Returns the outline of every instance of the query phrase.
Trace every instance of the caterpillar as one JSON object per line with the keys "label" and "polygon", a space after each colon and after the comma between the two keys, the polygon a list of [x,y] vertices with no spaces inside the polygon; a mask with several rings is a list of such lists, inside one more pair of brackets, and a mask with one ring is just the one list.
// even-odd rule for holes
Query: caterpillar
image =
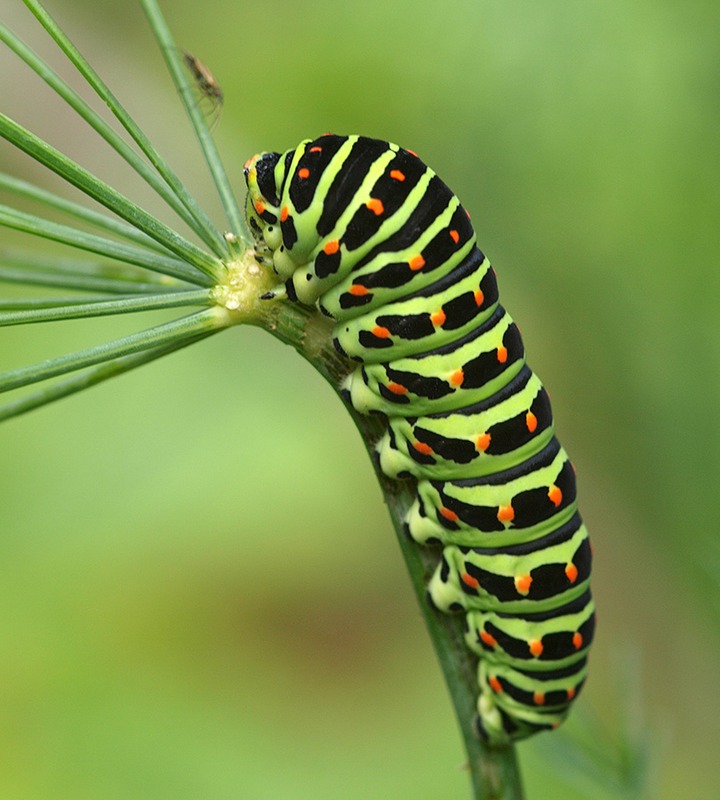
{"label": "caterpillar", "polygon": [[254,238],[257,261],[271,266],[279,278],[276,293],[319,309],[334,320],[333,344],[357,365],[341,387],[358,413],[381,413],[387,425],[375,451],[383,473],[396,480],[414,480],[415,498],[404,519],[405,531],[419,544],[439,546],[439,563],[428,585],[428,599],[439,611],[465,613],[467,645],[478,657],[477,733],[492,745],[502,745],[560,725],[586,679],[588,651],[594,634],[594,609],[589,587],[591,553],[587,531],[578,512],[574,471],[555,435],[548,393],[526,363],[519,328],[499,303],[495,271],[477,245],[471,219],[454,194],[415,153],[388,142],[361,136],[326,134],[284,153],[268,152],[253,156],[245,165],[247,220]]}

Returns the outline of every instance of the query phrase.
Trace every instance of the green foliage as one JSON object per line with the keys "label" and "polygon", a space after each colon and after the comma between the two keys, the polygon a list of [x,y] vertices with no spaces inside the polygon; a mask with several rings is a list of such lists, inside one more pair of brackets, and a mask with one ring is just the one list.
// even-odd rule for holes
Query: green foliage
{"label": "green foliage", "polygon": [[[561,435],[579,469],[584,514],[596,546],[595,591],[601,618],[590,680],[578,706],[600,747],[562,731],[521,746],[520,758],[531,798],[718,797],[715,752],[720,717],[712,690],[720,666],[716,478],[717,333],[718,163],[716,83],[717,4],[576,4],[294,3],[272,11],[262,4],[178,1],[171,8],[178,41],[210,64],[225,93],[225,109],[215,132],[237,188],[244,159],[259,149],[282,148],[323,130],[358,131],[403,142],[436,167],[471,211],[480,240],[503,276],[503,291],[532,346],[533,366],[551,387]],[[247,797],[349,797],[466,797],[460,745],[361,444],[331,392],[286,348],[246,329],[218,337],[114,383],[4,426],[2,454],[2,694],[4,768],[0,793],[14,798],[237,797],[240,777]],[[174,110],[177,100],[133,4],[57,0],[51,8],[123,100],[192,183],[197,172]],[[28,70],[3,50],[3,110],[171,225],[146,189],[99,149]],[[0,367],[5,370],[136,332],[146,321],[124,316],[45,327],[3,328]],[[161,291],[145,271],[121,271],[99,258],[78,259],[67,250],[72,297]],[[14,251],[26,238],[1,230],[3,303],[36,303],[49,292],[20,291],[12,280]],[[55,65],[53,51],[19,2],[12,0],[2,17]],[[628,740],[620,723],[627,684],[642,710],[643,738]],[[57,259],[38,244],[31,276],[44,286],[57,279]],[[36,182],[38,171],[2,147],[3,170]],[[640,654],[637,685],[615,663],[630,641]],[[49,180],[45,187],[73,202],[78,198]],[[163,353],[154,349],[129,358],[147,361]],[[4,204],[26,208],[3,188]]]}

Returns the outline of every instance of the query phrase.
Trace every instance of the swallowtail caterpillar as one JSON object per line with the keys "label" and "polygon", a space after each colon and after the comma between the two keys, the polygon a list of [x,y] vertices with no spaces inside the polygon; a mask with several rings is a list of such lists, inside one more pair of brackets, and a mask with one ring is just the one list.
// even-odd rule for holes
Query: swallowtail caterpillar
{"label": "swallowtail caterpillar", "polygon": [[561,724],[586,678],[588,652],[594,633],[594,609],[589,587],[591,552],[587,531],[578,512],[574,469],[555,436],[550,401],[538,377],[528,368],[519,329],[499,302],[495,272],[479,247],[468,215],[453,192],[413,152],[374,138],[326,134],[282,154],[271,152],[254,156],[246,163],[247,217],[256,242],[257,259],[273,268],[291,301],[317,306],[334,320],[333,336],[336,348],[358,364],[343,388],[357,412],[383,414],[387,427],[376,451],[382,471],[393,479],[415,481],[415,499],[404,520],[408,534],[420,544],[439,546],[439,563],[428,587],[429,600],[441,611],[465,614],[467,646],[478,655],[477,733],[498,746]]}

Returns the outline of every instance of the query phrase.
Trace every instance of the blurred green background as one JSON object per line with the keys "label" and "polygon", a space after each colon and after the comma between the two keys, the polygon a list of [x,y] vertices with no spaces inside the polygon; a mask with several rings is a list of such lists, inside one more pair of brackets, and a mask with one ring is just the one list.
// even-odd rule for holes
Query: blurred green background
{"label": "blurred green background", "polygon": [[[718,478],[720,175],[717,2],[617,2],[389,2],[175,0],[164,7],[178,42],[210,66],[226,94],[215,136],[240,195],[242,162],[257,150],[284,149],[327,130],[385,137],[417,151],[461,197],[498,272],[503,300],[521,326],[532,365],[550,388],[560,436],[577,466],[582,512],[593,535],[599,627],[589,682],[567,727],[519,746],[529,799],[634,797],[715,800],[719,797],[720,573]],[[15,800],[403,798],[469,798],[460,737],[363,445],[330,389],[295,353],[258,330],[239,328],[114,382],[4,425],[0,433],[0,797]],[[209,182],[141,12],[132,1],[48,0],[47,6],[209,208],[216,208]],[[155,211],[161,208],[135,178],[5,50],[0,50],[2,109]],[[2,331],[0,370],[108,339],[158,321],[151,317]],[[64,63],[19,0],[2,0],[2,19],[55,65]],[[61,185],[5,146],[0,148],[0,168],[55,188]],[[5,244],[22,241],[0,230]]]}

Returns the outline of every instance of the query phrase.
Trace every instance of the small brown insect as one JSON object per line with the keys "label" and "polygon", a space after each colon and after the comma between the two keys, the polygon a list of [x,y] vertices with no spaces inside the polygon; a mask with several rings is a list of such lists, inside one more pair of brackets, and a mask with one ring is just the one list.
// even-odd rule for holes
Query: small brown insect
{"label": "small brown insect", "polygon": [[222,90],[217,80],[208,67],[196,57],[187,51],[183,51],[183,61],[194,79],[197,87],[204,98],[208,98],[212,104],[211,115],[217,113],[216,122],[223,104],[224,98]]}

